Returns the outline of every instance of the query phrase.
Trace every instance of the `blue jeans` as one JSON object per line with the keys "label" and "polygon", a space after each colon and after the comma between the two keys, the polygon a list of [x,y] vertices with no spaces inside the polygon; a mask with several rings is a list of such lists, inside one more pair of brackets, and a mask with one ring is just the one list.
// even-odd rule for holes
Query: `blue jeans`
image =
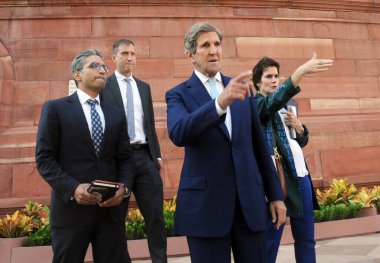
{"label": "blue jeans", "polygon": [[[304,216],[301,218],[290,217],[291,228],[293,237],[295,241],[294,245],[296,262],[299,263],[315,263],[316,261],[314,230],[313,202],[312,195],[311,183],[308,177],[299,177],[299,185],[303,200],[303,212]],[[279,230],[275,229],[270,216],[267,226],[268,231],[267,244],[268,263],[275,263],[284,227],[284,225],[281,226]]]}

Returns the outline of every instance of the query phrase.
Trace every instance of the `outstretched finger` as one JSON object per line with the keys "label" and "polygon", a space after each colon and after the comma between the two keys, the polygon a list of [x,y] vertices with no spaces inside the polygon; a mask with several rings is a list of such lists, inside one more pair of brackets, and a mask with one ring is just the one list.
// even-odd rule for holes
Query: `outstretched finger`
{"label": "outstretched finger", "polygon": [[232,79],[231,81],[237,82],[237,83],[246,81],[247,80],[251,80],[252,78],[252,71],[250,70],[246,70],[248,71],[245,71],[241,73],[237,76]]}

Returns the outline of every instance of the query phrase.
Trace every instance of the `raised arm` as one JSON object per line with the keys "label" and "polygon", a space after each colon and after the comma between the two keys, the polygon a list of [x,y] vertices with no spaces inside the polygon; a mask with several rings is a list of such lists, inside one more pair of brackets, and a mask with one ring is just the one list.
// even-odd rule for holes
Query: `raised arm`
{"label": "raised arm", "polygon": [[315,53],[314,52],[312,58],[302,65],[295,70],[291,77],[292,82],[295,87],[297,87],[303,78],[303,77],[307,75],[312,74],[323,71],[327,71],[333,64],[333,60],[329,59],[321,59],[317,58],[317,54]]}

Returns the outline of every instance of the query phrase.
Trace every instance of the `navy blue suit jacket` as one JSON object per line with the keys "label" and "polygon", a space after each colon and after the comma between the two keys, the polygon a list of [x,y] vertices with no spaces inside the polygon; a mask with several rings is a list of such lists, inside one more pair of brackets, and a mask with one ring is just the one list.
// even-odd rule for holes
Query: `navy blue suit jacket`
{"label": "navy blue suit jacket", "polygon": [[[283,195],[276,171],[267,149],[253,96],[246,97],[244,101],[234,101],[230,107],[232,122],[232,136],[231,140],[224,122],[225,115],[219,117],[216,111],[215,102],[210,96],[198,77],[193,73],[190,79],[170,90],[166,93],[167,111],[167,121],[169,137],[176,146],[185,147],[185,154],[178,192],[175,220],[175,232],[182,235],[205,237],[216,237],[226,235],[231,228],[233,222],[236,198],[239,197],[242,210],[249,228],[254,231],[266,231],[267,212],[265,196],[269,201],[283,200]],[[222,83],[226,86],[231,79],[222,75]]]}
{"label": "navy blue suit jacket", "polygon": [[[120,182],[129,187],[132,186],[131,162],[132,158],[125,118],[121,110],[114,106],[101,103],[102,110],[104,114],[105,122],[104,137],[99,157],[96,156],[87,122],[83,110],[76,93],[70,96],[55,100],[49,101],[43,106],[38,130],[36,148],[36,163],[39,172],[52,188],[51,203],[51,226],[83,226],[89,224],[95,216],[95,206],[80,205],[71,199],[77,186],[82,183],[89,183],[96,179]],[[115,222],[124,220],[120,206],[107,208]]]}

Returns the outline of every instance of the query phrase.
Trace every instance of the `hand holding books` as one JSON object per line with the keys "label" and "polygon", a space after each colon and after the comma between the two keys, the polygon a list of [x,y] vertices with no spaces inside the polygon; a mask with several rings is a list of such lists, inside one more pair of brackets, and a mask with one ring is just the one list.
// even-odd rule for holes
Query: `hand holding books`
{"label": "hand holding books", "polygon": [[[114,196],[119,189],[124,187],[123,183],[112,182],[100,180],[96,180],[91,183],[91,184],[87,190],[89,193],[96,194],[101,196],[101,202],[103,202]],[[129,196],[130,192],[128,188],[126,186],[125,188],[126,192],[124,196],[124,198]]]}

